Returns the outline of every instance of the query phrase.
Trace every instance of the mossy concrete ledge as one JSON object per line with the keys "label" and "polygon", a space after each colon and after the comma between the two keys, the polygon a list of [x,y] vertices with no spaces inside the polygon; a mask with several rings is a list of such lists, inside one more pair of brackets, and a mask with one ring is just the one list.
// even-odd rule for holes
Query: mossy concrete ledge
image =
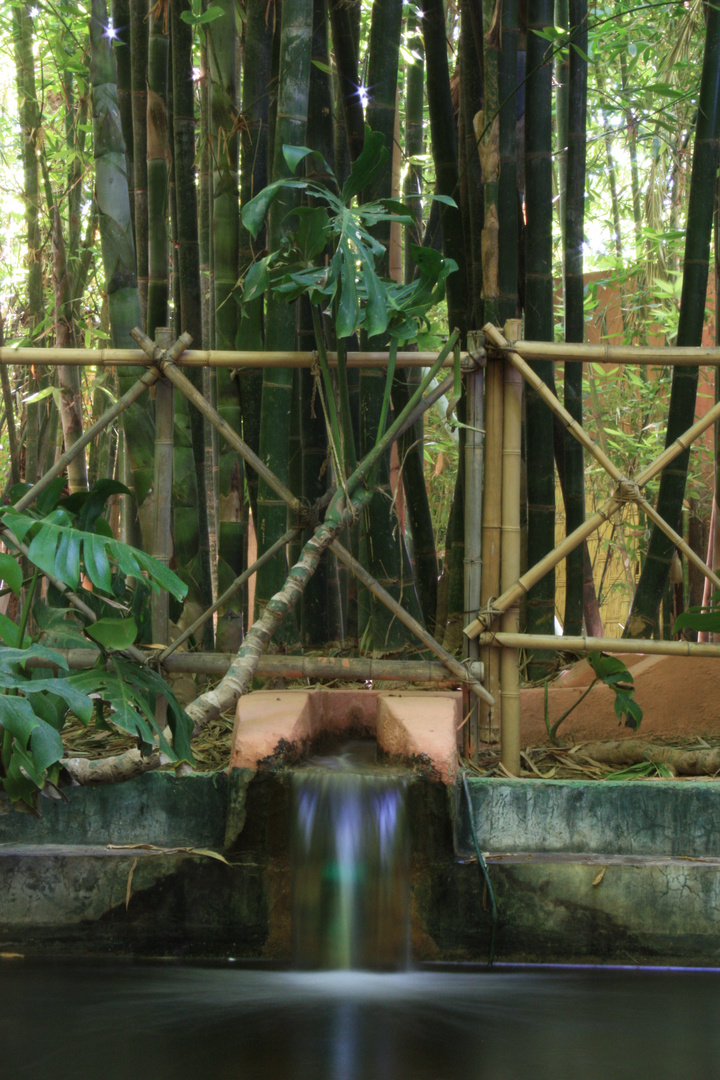
{"label": "mossy concrete ledge", "polygon": [[463,788],[459,786],[454,840],[460,857],[471,857],[474,851],[472,832],[474,827],[498,904],[497,951],[500,959],[697,964],[720,966],[720,783],[667,781],[591,782],[468,778],[471,814]]}

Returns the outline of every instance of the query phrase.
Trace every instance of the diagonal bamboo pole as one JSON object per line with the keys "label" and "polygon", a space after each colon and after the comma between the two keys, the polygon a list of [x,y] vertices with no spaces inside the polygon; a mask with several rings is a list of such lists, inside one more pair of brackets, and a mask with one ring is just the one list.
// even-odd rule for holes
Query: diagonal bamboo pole
{"label": "diagonal bamboo pole", "polygon": [[[160,350],[140,329],[136,328],[131,331],[131,336],[141,347],[146,356],[160,367],[162,372],[206,418],[267,484],[290,508],[296,515],[301,516],[304,509],[302,502],[285,486],[206,400],[203,396],[179,370],[175,365],[174,358]],[[190,340],[189,335],[182,335]]]}
{"label": "diagonal bamboo pole", "polygon": [[52,481],[64,471],[68,463],[76,456],[105,428],[119,415],[142,396],[144,392],[160,378],[160,372],[156,370],[149,370],[90,427],[81,436],[13,507],[14,511],[21,512],[34,502],[41,493]]}
{"label": "diagonal bamboo pole", "polygon": [[461,683],[467,684],[476,695],[490,705],[494,705],[495,701],[485,688],[470,674],[468,668],[444,649],[423,626],[412,617],[365,569],[338,540],[334,540],[330,546],[337,556],[369,590],[381,600],[403,624],[407,626],[427,648],[434,652]]}
{"label": "diagonal bamboo pole", "polygon": [[175,650],[186,641],[222,606],[232,597],[253,574],[279,550],[293,540],[301,531],[297,526],[288,530],[230,585],[218,599],[206,610],[177,638],[160,653],[158,661],[163,664]]}
{"label": "diagonal bamboo pole", "polygon": [[600,509],[569,535],[547,556],[524,574],[492,604],[492,610],[481,613],[463,631],[470,637],[475,637],[490,626],[496,617],[516,602],[550,569],[556,565],[589,536],[625,502],[635,500],[637,490],[643,487],[695,441],[705,431],[720,419],[720,402],[683,433],[629,483],[630,490],[620,490]]}

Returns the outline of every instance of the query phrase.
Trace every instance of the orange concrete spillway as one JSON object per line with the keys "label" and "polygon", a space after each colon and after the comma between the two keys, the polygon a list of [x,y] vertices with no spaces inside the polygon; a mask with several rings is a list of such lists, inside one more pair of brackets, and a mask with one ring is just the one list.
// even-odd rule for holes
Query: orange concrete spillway
{"label": "orange concrete spillway", "polygon": [[315,689],[311,690],[256,691],[240,699],[237,707],[230,767],[255,769],[276,761],[294,762],[308,755],[323,736],[351,737],[361,735],[376,737],[380,754],[384,760],[417,765],[433,778],[454,785],[458,772],[457,733],[461,720],[461,695],[450,691],[402,692]]}

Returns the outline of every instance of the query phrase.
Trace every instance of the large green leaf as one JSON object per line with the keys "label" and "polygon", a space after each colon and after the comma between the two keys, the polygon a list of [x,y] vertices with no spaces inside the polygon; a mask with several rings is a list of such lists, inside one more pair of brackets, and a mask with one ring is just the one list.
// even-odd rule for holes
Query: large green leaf
{"label": "large green leaf", "polygon": [[[66,524],[68,517],[63,510],[55,510],[49,518],[42,521],[23,515],[7,511],[1,519],[4,526],[22,540],[34,531],[29,547],[29,556],[32,562],[44,572],[57,578],[70,587],[77,587],[77,553],[73,545],[79,543],[82,562],[94,588],[112,594],[110,559],[115,560],[121,573],[127,576],[142,577],[144,572],[152,588],[165,590],[181,601],[187,593],[187,587],[175,573],[154,558],[111,537],[83,531]],[[65,545],[61,546],[62,537],[69,537]]]}
{"label": "large green leaf", "polygon": [[105,648],[120,651],[127,649],[137,639],[138,629],[133,617],[123,619],[113,618],[101,618],[87,628],[86,633]]}
{"label": "large green leaf", "polygon": [[22,585],[22,571],[20,566],[15,557],[7,553],[0,553],[0,577],[16,596],[19,595]]}
{"label": "large green leaf", "polygon": [[281,179],[268,185],[252,199],[244,205],[241,212],[242,222],[254,239],[256,239],[271,205],[284,187],[304,189],[308,186],[306,181],[298,180]]}
{"label": "large green leaf", "polygon": [[375,176],[385,168],[389,155],[383,134],[377,131],[372,131],[366,124],[365,131],[365,138],[362,151],[354,163],[350,174],[342,189],[342,200],[347,205],[357,195],[365,189]]}

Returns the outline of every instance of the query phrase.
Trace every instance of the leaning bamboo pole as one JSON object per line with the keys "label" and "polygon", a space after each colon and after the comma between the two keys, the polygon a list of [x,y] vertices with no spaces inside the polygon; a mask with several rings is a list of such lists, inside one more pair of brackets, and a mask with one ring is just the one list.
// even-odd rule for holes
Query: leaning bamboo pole
{"label": "leaning bamboo pole", "polygon": [[494,700],[481,683],[470,673],[470,668],[459,661],[444,649],[425,628],[412,617],[364,568],[343,546],[337,539],[329,545],[341,561],[345,563],[355,576],[392,611],[396,618],[409,628],[424,645],[442,659],[447,668],[462,685],[467,684],[476,695],[490,704],[495,704]]}
{"label": "leaning bamboo pole", "polygon": [[209,607],[169,645],[163,651],[158,658],[161,663],[165,663],[174,652],[201,628],[212,615],[229,601],[253,574],[279,550],[297,537],[301,531],[297,526],[288,530],[249,567],[238,576],[233,582],[217,599],[213,604]]}
{"label": "leaning bamboo pole", "polygon": [[[520,514],[522,414],[523,387],[521,376],[507,361],[504,365],[503,394],[502,490],[501,499],[501,587],[505,592],[518,579],[521,566],[521,537]],[[504,648],[501,653],[500,664],[501,711],[501,762],[511,775],[520,775],[520,679],[518,650]],[[517,633],[519,621],[519,609],[517,601],[504,609],[501,626],[506,633]],[[521,326],[519,320],[508,320],[504,327],[508,337],[519,337]]]}
{"label": "leaning bamboo pole", "polygon": [[500,631],[496,632],[486,631],[479,635],[480,642],[490,647],[502,647],[503,653],[506,648],[514,650],[536,648],[552,651],[585,654],[599,651],[617,654],[688,656],[697,658],[720,657],[720,644],[701,644],[689,641],[614,638],[579,636],[538,635]]}
{"label": "leaning bamboo pole", "polygon": [[[502,510],[503,362],[496,356],[488,362],[485,375],[485,430],[484,481],[482,515],[482,566],[480,600],[480,610],[484,609],[500,592],[500,565]],[[479,656],[485,665],[485,687],[497,699],[500,675],[500,653],[484,646]],[[479,737],[490,742],[493,735],[494,710],[484,703],[480,703],[479,714]]]}

